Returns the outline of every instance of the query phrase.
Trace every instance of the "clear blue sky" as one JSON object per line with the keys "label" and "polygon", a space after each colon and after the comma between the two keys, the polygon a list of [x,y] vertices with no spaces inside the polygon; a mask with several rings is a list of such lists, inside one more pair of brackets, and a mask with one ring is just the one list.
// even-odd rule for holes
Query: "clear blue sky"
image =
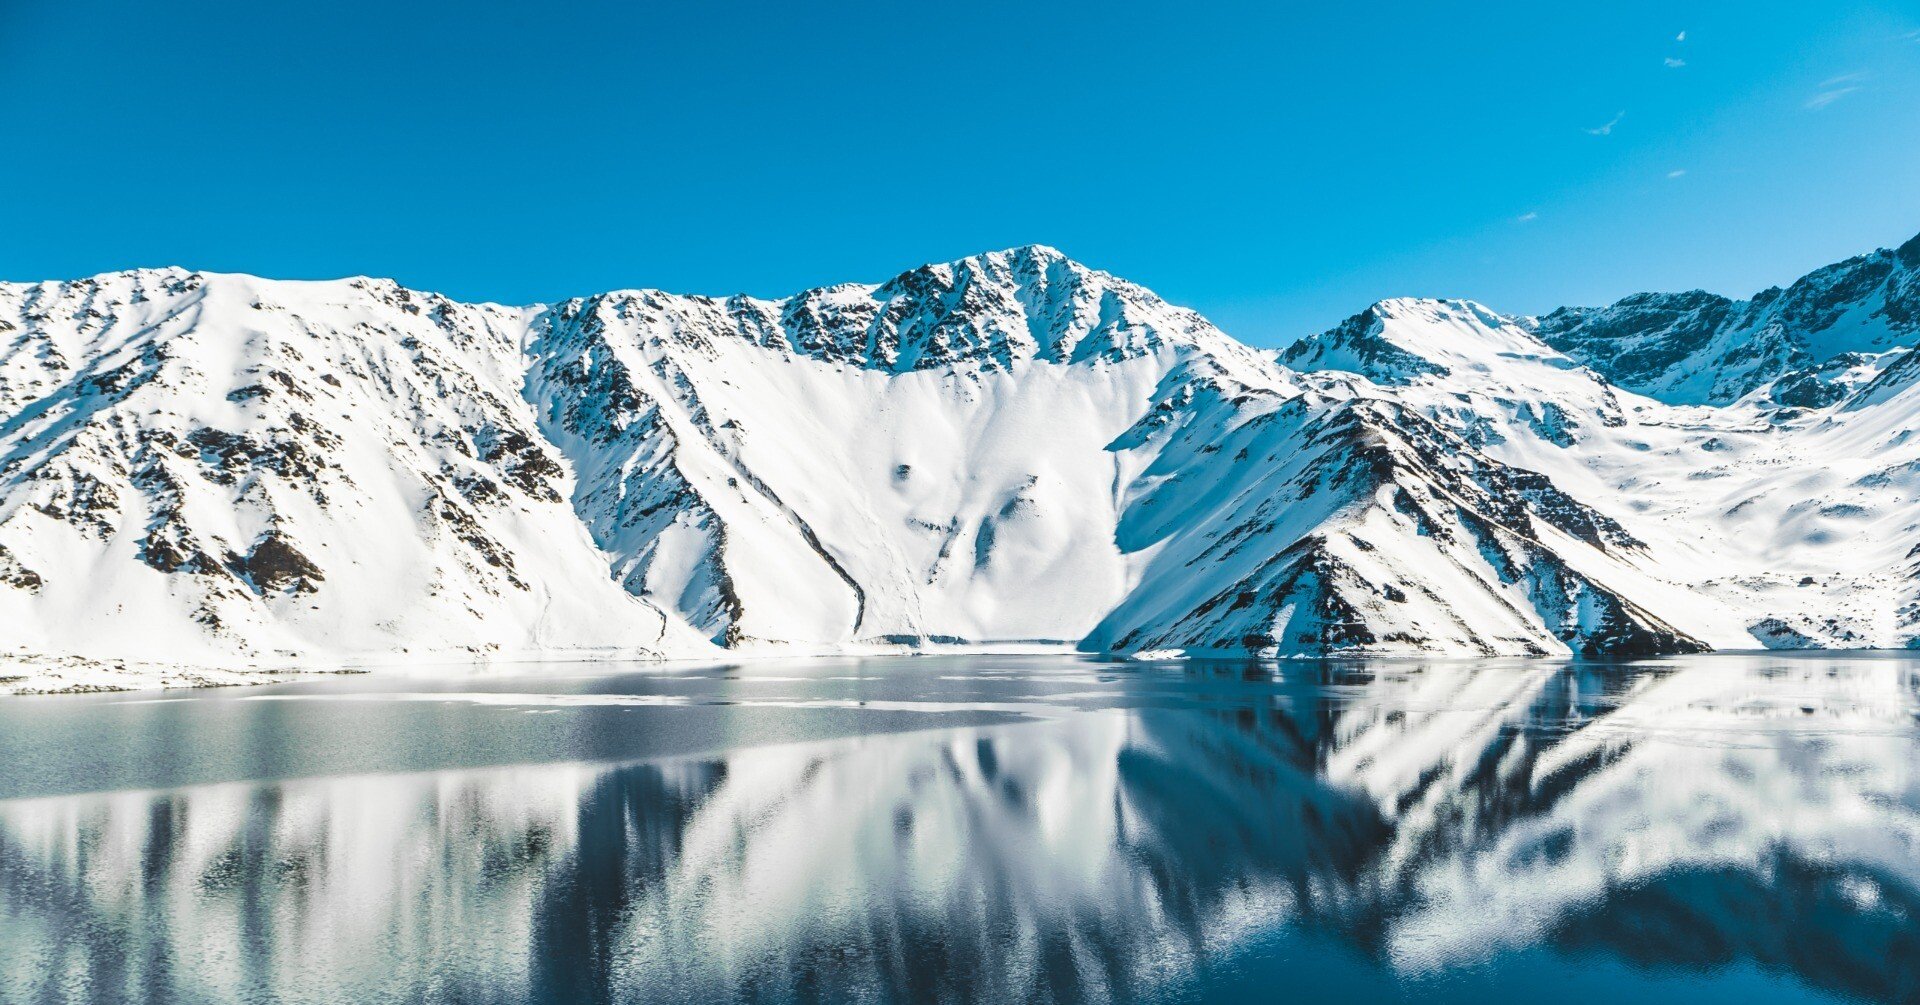
{"label": "clear blue sky", "polygon": [[372,273],[468,299],[528,302],[641,284],[684,292],[777,295],[828,282],[881,279],[914,264],[1024,243],[1046,243],[1198,308],[1247,341],[1273,345],[1321,328],[1385,295],[1469,296],[1511,312],[1606,301],[1633,290],[1701,287],[1739,295],[1920,231],[1920,3],[1594,3],[1579,13],[1548,3],[1425,4],[649,3],[212,2],[131,0],[0,0],[0,279],[42,279],[161,264],[297,278]]}

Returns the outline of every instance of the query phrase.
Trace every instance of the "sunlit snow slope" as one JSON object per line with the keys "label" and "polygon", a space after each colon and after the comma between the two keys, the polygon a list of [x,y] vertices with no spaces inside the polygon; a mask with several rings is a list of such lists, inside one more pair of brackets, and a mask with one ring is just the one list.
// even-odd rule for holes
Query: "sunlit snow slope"
{"label": "sunlit snow slope", "polygon": [[1194,313],[1043,247],[1015,249],[771,301],[626,291],[527,309],[463,304],[375,279],[301,284],[164,269],[64,283],[0,284],[0,651],[246,663],[483,654],[697,656],[733,650],[1056,642],[1100,650],[1241,654],[1635,654],[1719,647],[1906,645],[1920,634],[1920,443],[1908,443],[1919,410],[1918,241],[1829,268],[1743,305],[1692,293],[1519,319],[1464,301],[1388,300],[1276,357],[1238,344]]}

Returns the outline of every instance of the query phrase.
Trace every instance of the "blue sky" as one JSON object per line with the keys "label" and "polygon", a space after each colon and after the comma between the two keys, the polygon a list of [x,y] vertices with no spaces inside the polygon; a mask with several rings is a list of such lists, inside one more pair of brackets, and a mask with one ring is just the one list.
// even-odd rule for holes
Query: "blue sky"
{"label": "blue sky", "polygon": [[1327,326],[1384,295],[1469,296],[1510,312],[1606,301],[1633,290],[1701,287],[1739,295],[1920,231],[1920,3],[1731,3],[1479,4],[1467,14],[1428,4],[963,4],[334,2],[326,4],[7,0],[0,2],[0,107],[8,127],[0,165],[0,279],[42,279],[164,263],[290,278],[380,274],[463,298],[527,302],[644,284],[683,292],[779,295],[826,282],[881,279],[914,264],[1024,243],[1046,243],[1196,307],[1245,340],[1274,345]]}

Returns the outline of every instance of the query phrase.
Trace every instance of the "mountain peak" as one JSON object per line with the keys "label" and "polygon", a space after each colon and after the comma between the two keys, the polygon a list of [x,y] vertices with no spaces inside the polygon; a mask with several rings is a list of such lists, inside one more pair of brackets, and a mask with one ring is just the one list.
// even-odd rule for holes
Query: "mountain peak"
{"label": "mountain peak", "polygon": [[1916,235],[1895,249],[1894,254],[1907,268],[1920,268],[1920,233]]}
{"label": "mountain peak", "polygon": [[[1027,286],[1038,282],[1055,281],[1068,276],[1084,277],[1099,276],[1119,283],[1117,278],[1076,261],[1051,246],[1033,244],[980,253],[944,262],[927,263],[905,270],[885,282],[869,287],[858,284],[845,284],[848,289],[869,289],[876,295],[885,296],[889,291],[914,288],[931,280],[948,285],[959,283],[962,278],[1004,285]],[[808,290],[796,296],[804,296],[815,291]]]}
{"label": "mountain peak", "polygon": [[1075,267],[1088,271],[1092,270],[1074,260],[1058,249],[1052,246],[1038,243],[1031,243],[973,255],[963,260],[1003,260],[1011,262],[1033,261],[1047,263],[1064,262]]}
{"label": "mountain peak", "polygon": [[1171,305],[1143,287],[1078,263],[1048,245],[1026,245],[908,269],[879,284],[844,284],[813,288],[776,301],[739,296],[721,300],[633,290],[560,305],[556,312],[565,316],[612,304],[621,324],[638,325],[708,345],[727,336],[828,362],[890,372],[956,367],[1000,371],[1031,360],[1055,363],[1132,359],[1163,350],[1203,345],[1223,351],[1244,351],[1193,311]]}
{"label": "mountain peak", "polygon": [[1402,385],[1424,377],[1443,377],[1462,367],[1484,372],[1509,360],[1556,359],[1561,355],[1534,337],[1519,320],[1502,315],[1472,300],[1403,297],[1381,300],[1326,332],[1299,341],[1281,353],[1281,362],[1301,372],[1332,370],[1361,374],[1378,385]]}

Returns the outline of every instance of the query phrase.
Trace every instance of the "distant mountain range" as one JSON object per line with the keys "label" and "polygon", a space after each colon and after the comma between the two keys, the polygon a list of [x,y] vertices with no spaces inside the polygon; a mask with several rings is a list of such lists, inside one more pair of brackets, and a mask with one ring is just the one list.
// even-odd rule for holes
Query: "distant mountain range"
{"label": "distant mountain range", "polygon": [[772,301],[625,291],[531,308],[460,303],[381,280],[291,282],[163,269],[0,287],[0,652],[253,664],[446,656],[711,656],[721,653],[1059,642],[1094,651],[1239,655],[1630,655],[1766,647],[1905,647],[1920,639],[1920,363],[1920,237],[1737,302],[1705,293],[1635,295],[1612,305],[1519,318],[1458,300],[1387,300],[1277,354],[1241,345],[1193,312],[1042,246],[1008,250]]}

